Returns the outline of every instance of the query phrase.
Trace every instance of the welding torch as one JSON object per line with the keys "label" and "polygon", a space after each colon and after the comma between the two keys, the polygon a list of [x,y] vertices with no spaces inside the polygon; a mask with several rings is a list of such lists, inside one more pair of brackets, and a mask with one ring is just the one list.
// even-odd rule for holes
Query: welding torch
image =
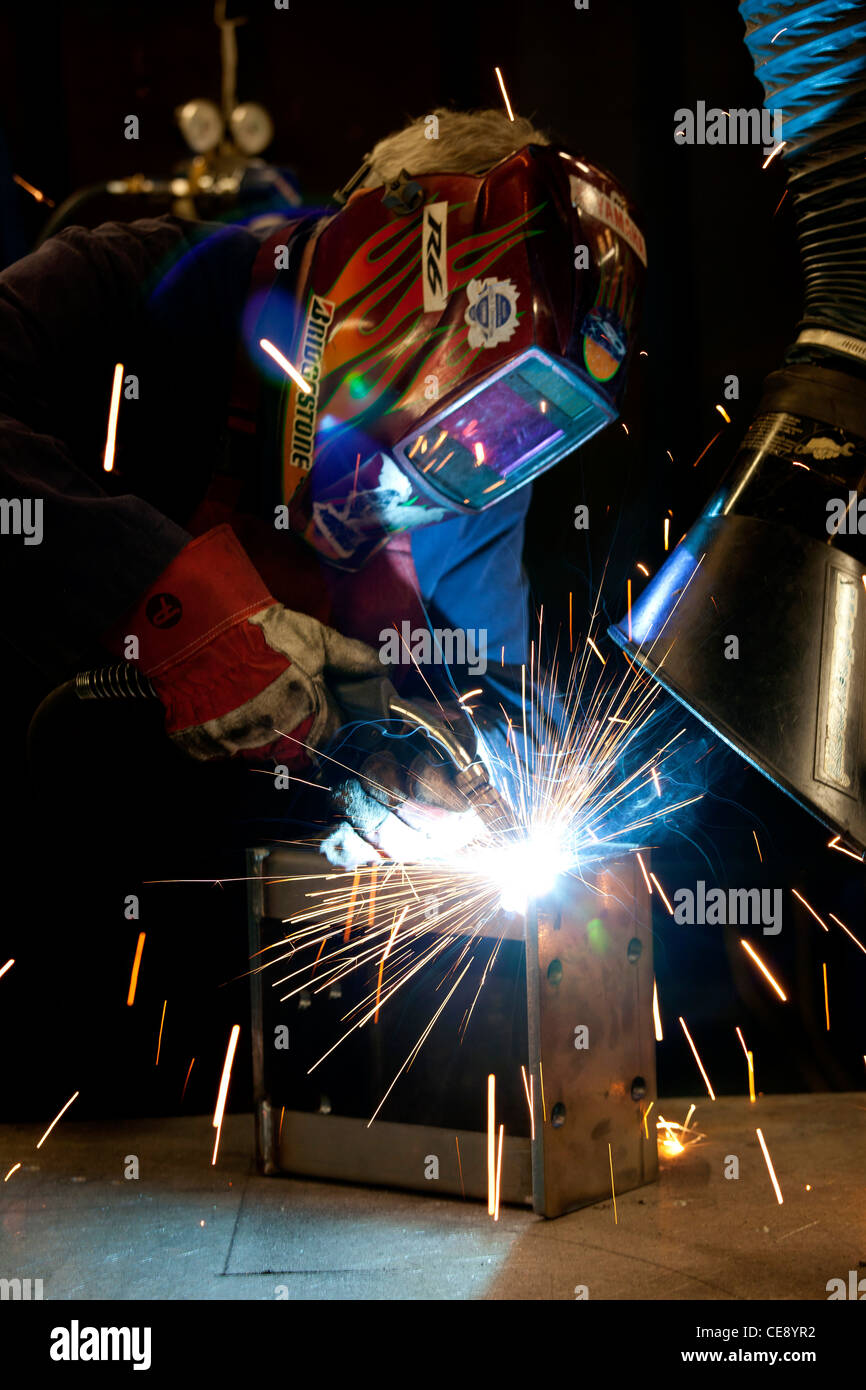
{"label": "welding torch", "polygon": [[[490,780],[488,768],[477,751],[471,751],[458,732],[417,705],[403,699],[386,676],[339,683],[334,687],[333,694],[348,720],[376,722],[400,721],[411,728],[421,729],[429,741],[442,750],[455,770],[454,787],[487,829],[503,829],[510,819],[505,802]],[[75,695],[81,700],[114,699],[157,700],[158,696],[152,682],[132,663],[120,663],[77,673],[72,683]]]}

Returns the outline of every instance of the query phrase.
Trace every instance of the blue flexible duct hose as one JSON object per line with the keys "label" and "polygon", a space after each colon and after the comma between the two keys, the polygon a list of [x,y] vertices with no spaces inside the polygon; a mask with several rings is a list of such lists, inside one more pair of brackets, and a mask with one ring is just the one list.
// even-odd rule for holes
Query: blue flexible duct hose
{"label": "blue flexible duct hose", "polygon": [[[798,230],[806,293],[802,328],[820,328],[866,341],[866,0],[741,0],[739,9],[746,26],[746,41],[765,94],[764,106],[782,112],[783,152]],[[798,348],[789,350],[788,361],[818,360],[821,355]]]}

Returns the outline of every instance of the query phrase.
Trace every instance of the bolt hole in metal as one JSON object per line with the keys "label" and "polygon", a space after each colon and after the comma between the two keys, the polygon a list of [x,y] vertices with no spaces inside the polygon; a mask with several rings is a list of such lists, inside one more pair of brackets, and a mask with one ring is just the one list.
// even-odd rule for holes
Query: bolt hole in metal
{"label": "bolt hole in metal", "polygon": [[563,973],[563,968],[560,960],[557,958],[550,962],[547,972],[547,977],[550,984],[557,987],[561,981]]}
{"label": "bolt hole in metal", "polygon": [[647,1084],[645,1079],[641,1076],[636,1076],[631,1083],[631,1098],[636,1101],[642,1100],[646,1097],[647,1091]]}
{"label": "bolt hole in metal", "polygon": [[627,958],[629,962],[633,964],[638,961],[642,953],[642,943],[638,938],[634,937],[628,942],[627,949]]}
{"label": "bolt hole in metal", "polygon": [[551,1112],[551,1123],[554,1128],[560,1128],[565,1124],[566,1116],[566,1106],[559,1101],[553,1108]]}

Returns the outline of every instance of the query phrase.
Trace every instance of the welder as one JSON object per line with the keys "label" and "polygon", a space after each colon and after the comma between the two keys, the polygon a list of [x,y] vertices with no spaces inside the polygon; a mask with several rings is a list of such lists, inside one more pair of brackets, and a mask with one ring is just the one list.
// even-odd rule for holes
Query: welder
{"label": "welder", "polygon": [[[7,638],[38,667],[62,677],[110,654],[148,680],[164,706],[166,733],[193,759],[244,756],[296,770],[314,760],[333,789],[342,827],[327,849],[334,862],[354,863],[380,852],[408,858],[432,817],[466,810],[435,739],[385,738],[353,695],[389,677],[395,690],[431,692],[457,706],[466,673],[459,668],[383,665],[379,652],[405,631],[483,633],[491,661],[474,714],[491,749],[501,735],[527,644],[527,598],[520,556],[531,481],[617,417],[635,339],[647,255],[635,211],[612,178],[589,162],[558,150],[528,122],[494,111],[463,113],[439,110],[377,143],[328,211],[302,215],[263,241],[242,226],[200,226],[172,217],[64,231],[0,276],[0,466],[6,495],[44,502],[42,544],[4,546],[10,584],[27,602],[7,617]],[[352,718],[360,722],[363,779],[345,772],[362,764],[335,737]],[[121,380],[115,447],[106,440],[112,382]]]}

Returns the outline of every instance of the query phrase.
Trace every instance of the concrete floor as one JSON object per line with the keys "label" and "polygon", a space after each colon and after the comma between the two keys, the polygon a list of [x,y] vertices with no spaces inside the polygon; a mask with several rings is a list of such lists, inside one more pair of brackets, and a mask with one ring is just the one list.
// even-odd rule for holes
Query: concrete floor
{"label": "concrete floor", "polygon": [[[698,1099],[694,1126],[706,1137],[675,1159],[663,1158],[660,1182],[617,1197],[617,1225],[609,1199],[549,1223],[521,1209],[505,1209],[495,1225],[479,1203],[256,1175],[252,1161],[252,1119],[230,1115],[224,1124],[218,1166],[210,1167],[214,1131],[208,1117],[77,1125],[62,1121],[39,1152],[34,1126],[0,1126],[0,1173],[21,1161],[23,1165],[0,1189],[0,1278],[42,1278],[45,1299],[404,1299],[574,1299],[576,1285],[587,1285],[590,1299],[827,1299],[827,1280],[866,1270],[866,1094],[763,1097],[755,1106],[740,1098]],[[785,1200],[778,1205],[756,1137],[755,1126],[761,1125]],[[682,1122],[691,1101],[665,1099],[660,1106],[666,1118]],[[139,1156],[140,1179],[123,1179],[128,1154]],[[740,1178],[723,1177],[728,1154],[740,1156]]]}

